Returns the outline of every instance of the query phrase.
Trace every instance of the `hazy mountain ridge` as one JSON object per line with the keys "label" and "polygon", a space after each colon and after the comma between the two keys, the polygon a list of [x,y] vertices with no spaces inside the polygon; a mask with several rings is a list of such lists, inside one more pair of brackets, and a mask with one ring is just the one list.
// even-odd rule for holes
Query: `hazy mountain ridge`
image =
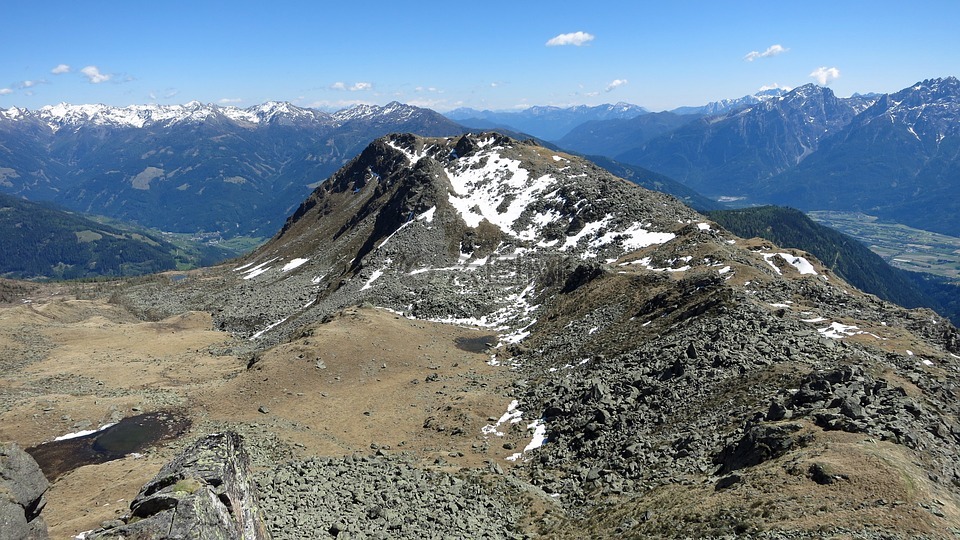
{"label": "hazy mountain ridge", "polygon": [[[575,132],[580,137],[569,144],[664,174],[709,197],[747,204],[780,204],[810,210],[861,211],[919,228],[954,235],[960,231],[953,217],[959,210],[955,178],[960,161],[957,127],[960,123],[960,89],[955,77],[926,79],[893,94],[871,94],[837,98],[830,89],[807,84],[777,97],[725,113],[703,117],[652,137],[641,130],[631,132],[624,121],[603,122]],[[633,139],[634,148],[623,152]]]}
{"label": "hazy mountain ridge", "polygon": [[770,178],[794,166],[816,151],[821,139],[847,125],[857,113],[857,103],[838,98],[827,88],[809,84],[794,89],[781,97],[716,116],[705,117],[649,141],[640,147],[616,156],[619,160],[644,166],[667,175],[708,196],[746,196],[756,183]]}
{"label": "hazy mountain ridge", "polygon": [[549,141],[558,140],[575,127],[589,121],[603,120],[617,118],[631,118],[649,113],[644,107],[622,103],[593,106],[580,105],[568,107],[546,106],[535,106],[519,111],[495,111],[466,108],[455,109],[445,114],[446,117],[473,128],[486,129],[498,127],[506,127],[517,131],[524,132]]}

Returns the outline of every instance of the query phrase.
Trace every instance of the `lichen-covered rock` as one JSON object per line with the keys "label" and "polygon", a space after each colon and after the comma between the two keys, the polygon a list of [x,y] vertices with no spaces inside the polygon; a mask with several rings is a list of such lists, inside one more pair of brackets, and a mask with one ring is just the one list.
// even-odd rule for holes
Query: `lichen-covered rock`
{"label": "lichen-covered rock", "polygon": [[96,531],[86,537],[90,539],[125,538],[152,539],[191,539],[258,540],[271,538],[264,524],[250,469],[250,462],[239,435],[231,432],[205,436],[199,440],[174,460],[163,467],[156,477],[145,485],[130,505],[131,511],[120,526]]}
{"label": "lichen-covered rock", "polygon": [[49,484],[35,460],[14,443],[0,446],[0,540],[44,539],[48,538],[46,524],[40,514],[46,503],[44,496]]}

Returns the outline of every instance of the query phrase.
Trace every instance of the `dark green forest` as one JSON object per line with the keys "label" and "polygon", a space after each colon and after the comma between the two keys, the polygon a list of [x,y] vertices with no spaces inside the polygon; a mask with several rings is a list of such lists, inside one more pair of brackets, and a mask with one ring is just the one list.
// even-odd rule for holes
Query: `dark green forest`
{"label": "dark green forest", "polygon": [[735,234],[744,238],[759,237],[769,240],[781,246],[799,249],[809,252],[849,283],[866,292],[908,308],[928,307],[949,318],[956,324],[960,324],[960,286],[938,276],[902,270],[892,267],[856,239],[813,221],[800,211],[775,205],[735,210],[723,210],[708,212],[709,217]]}
{"label": "dark green forest", "polygon": [[43,278],[72,279],[102,276],[115,277],[137,275],[177,268],[177,247],[153,235],[120,230],[68,212],[51,205],[35,203],[0,194],[0,275],[10,278],[25,279]]}

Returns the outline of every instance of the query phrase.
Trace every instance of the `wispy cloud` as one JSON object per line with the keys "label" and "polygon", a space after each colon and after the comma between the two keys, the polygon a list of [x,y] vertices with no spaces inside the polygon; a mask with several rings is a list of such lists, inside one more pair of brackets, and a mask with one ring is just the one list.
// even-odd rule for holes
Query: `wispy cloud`
{"label": "wispy cloud", "polygon": [[607,85],[604,91],[606,92],[610,92],[615,89],[621,86],[628,84],[628,81],[625,79],[616,79]]}
{"label": "wispy cloud", "polygon": [[370,104],[369,102],[361,100],[337,100],[335,101],[321,100],[309,103],[305,106],[312,108],[328,111],[337,111],[359,105]]}
{"label": "wispy cloud", "polygon": [[92,66],[87,66],[81,69],[81,73],[87,77],[90,83],[97,84],[105,82],[110,80],[112,76],[108,74],[101,73],[98,67],[91,65]]}
{"label": "wispy cloud", "polygon": [[71,72],[71,67],[66,64],[60,64],[50,70],[52,74],[63,74]]}
{"label": "wispy cloud", "polygon": [[820,67],[808,75],[813,78],[822,86],[826,85],[830,82],[839,78],[840,76],[840,72],[838,68],[834,67],[826,68],[828,67]]}
{"label": "wispy cloud", "polygon": [[546,42],[546,46],[564,46],[568,45],[581,46],[595,39],[594,35],[579,30],[578,32],[568,33],[557,35]]}
{"label": "wispy cloud", "polygon": [[0,95],[8,95],[13,93],[13,90],[9,88],[0,88]]}
{"label": "wispy cloud", "polygon": [[167,88],[161,95],[156,92],[150,92],[148,95],[150,99],[155,101],[158,99],[158,95],[164,99],[169,99],[175,97],[179,92],[179,90],[172,88]]}
{"label": "wispy cloud", "polygon": [[244,102],[242,98],[223,98],[218,101],[218,102],[222,104],[231,104]]}
{"label": "wispy cloud", "polygon": [[38,84],[45,82],[45,81],[24,80],[26,81],[22,81],[17,85],[21,89],[26,89],[31,88],[37,85]]}
{"label": "wispy cloud", "polygon": [[373,86],[372,83],[366,82],[357,82],[352,85],[348,86],[343,82],[339,81],[332,84],[330,88],[334,90],[347,91],[362,91],[372,89]]}
{"label": "wispy cloud", "polygon": [[775,44],[768,47],[764,52],[752,51],[744,56],[744,60],[751,62],[759,58],[766,58],[776,56],[788,51],[788,49],[779,44]]}

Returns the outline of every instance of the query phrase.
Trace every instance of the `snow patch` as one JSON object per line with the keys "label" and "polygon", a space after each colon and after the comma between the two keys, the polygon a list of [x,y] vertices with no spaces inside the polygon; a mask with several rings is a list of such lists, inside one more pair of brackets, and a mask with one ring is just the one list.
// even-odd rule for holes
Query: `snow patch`
{"label": "snow patch", "polygon": [[818,275],[813,266],[807,259],[787,253],[770,253],[768,254],[763,254],[764,260],[774,269],[777,274],[781,274],[780,269],[773,263],[772,258],[775,257],[779,257],[792,266],[802,275]]}
{"label": "snow patch", "polygon": [[295,258],[286,264],[282,267],[281,272],[287,272],[296,268],[300,266],[309,261],[309,259],[301,258]]}
{"label": "snow patch", "polygon": [[428,223],[432,223],[435,214],[438,207],[434,206],[429,209],[417,217],[417,220],[422,220]]}
{"label": "snow patch", "polygon": [[[263,329],[255,333],[249,340],[254,341],[258,339],[267,332],[278,326],[290,318],[288,316],[269,325]],[[308,305],[303,307],[307,307],[311,304],[306,304]]]}
{"label": "snow patch", "polygon": [[116,424],[114,423],[109,423],[101,426],[97,429],[93,430],[84,430],[76,432],[66,434],[55,438],[54,441],[59,441],[82,437],[96,433],[104,430]]}
{"label": "snow patch", "polygon": [[271,259],[251,268],[242,271],[241,274],[245,274],[243,277],[244,280],[249,280],[254,278],[266,272],[270,269],[267,265],[277,260],[279,258],[275,257]]}
{"label": "snow patch", "polygon": [[360,291],[366,290],[371,288],[373,283],[385,273],[382,269],[378,269],[373,272],[370,277],[365,284],[361,287]]}
{"label": "snow patch", "polygon": [[491,425],[489,424],[480,429],[484,435],[493,435],[502,437],[505,434],[499,429],[501,425],[510,424],[515,424],[521,422],[523,412],[517,409],[519,402],[516,400],[512,400],[508,406],[507,411],[499,418],[495,424]]}

